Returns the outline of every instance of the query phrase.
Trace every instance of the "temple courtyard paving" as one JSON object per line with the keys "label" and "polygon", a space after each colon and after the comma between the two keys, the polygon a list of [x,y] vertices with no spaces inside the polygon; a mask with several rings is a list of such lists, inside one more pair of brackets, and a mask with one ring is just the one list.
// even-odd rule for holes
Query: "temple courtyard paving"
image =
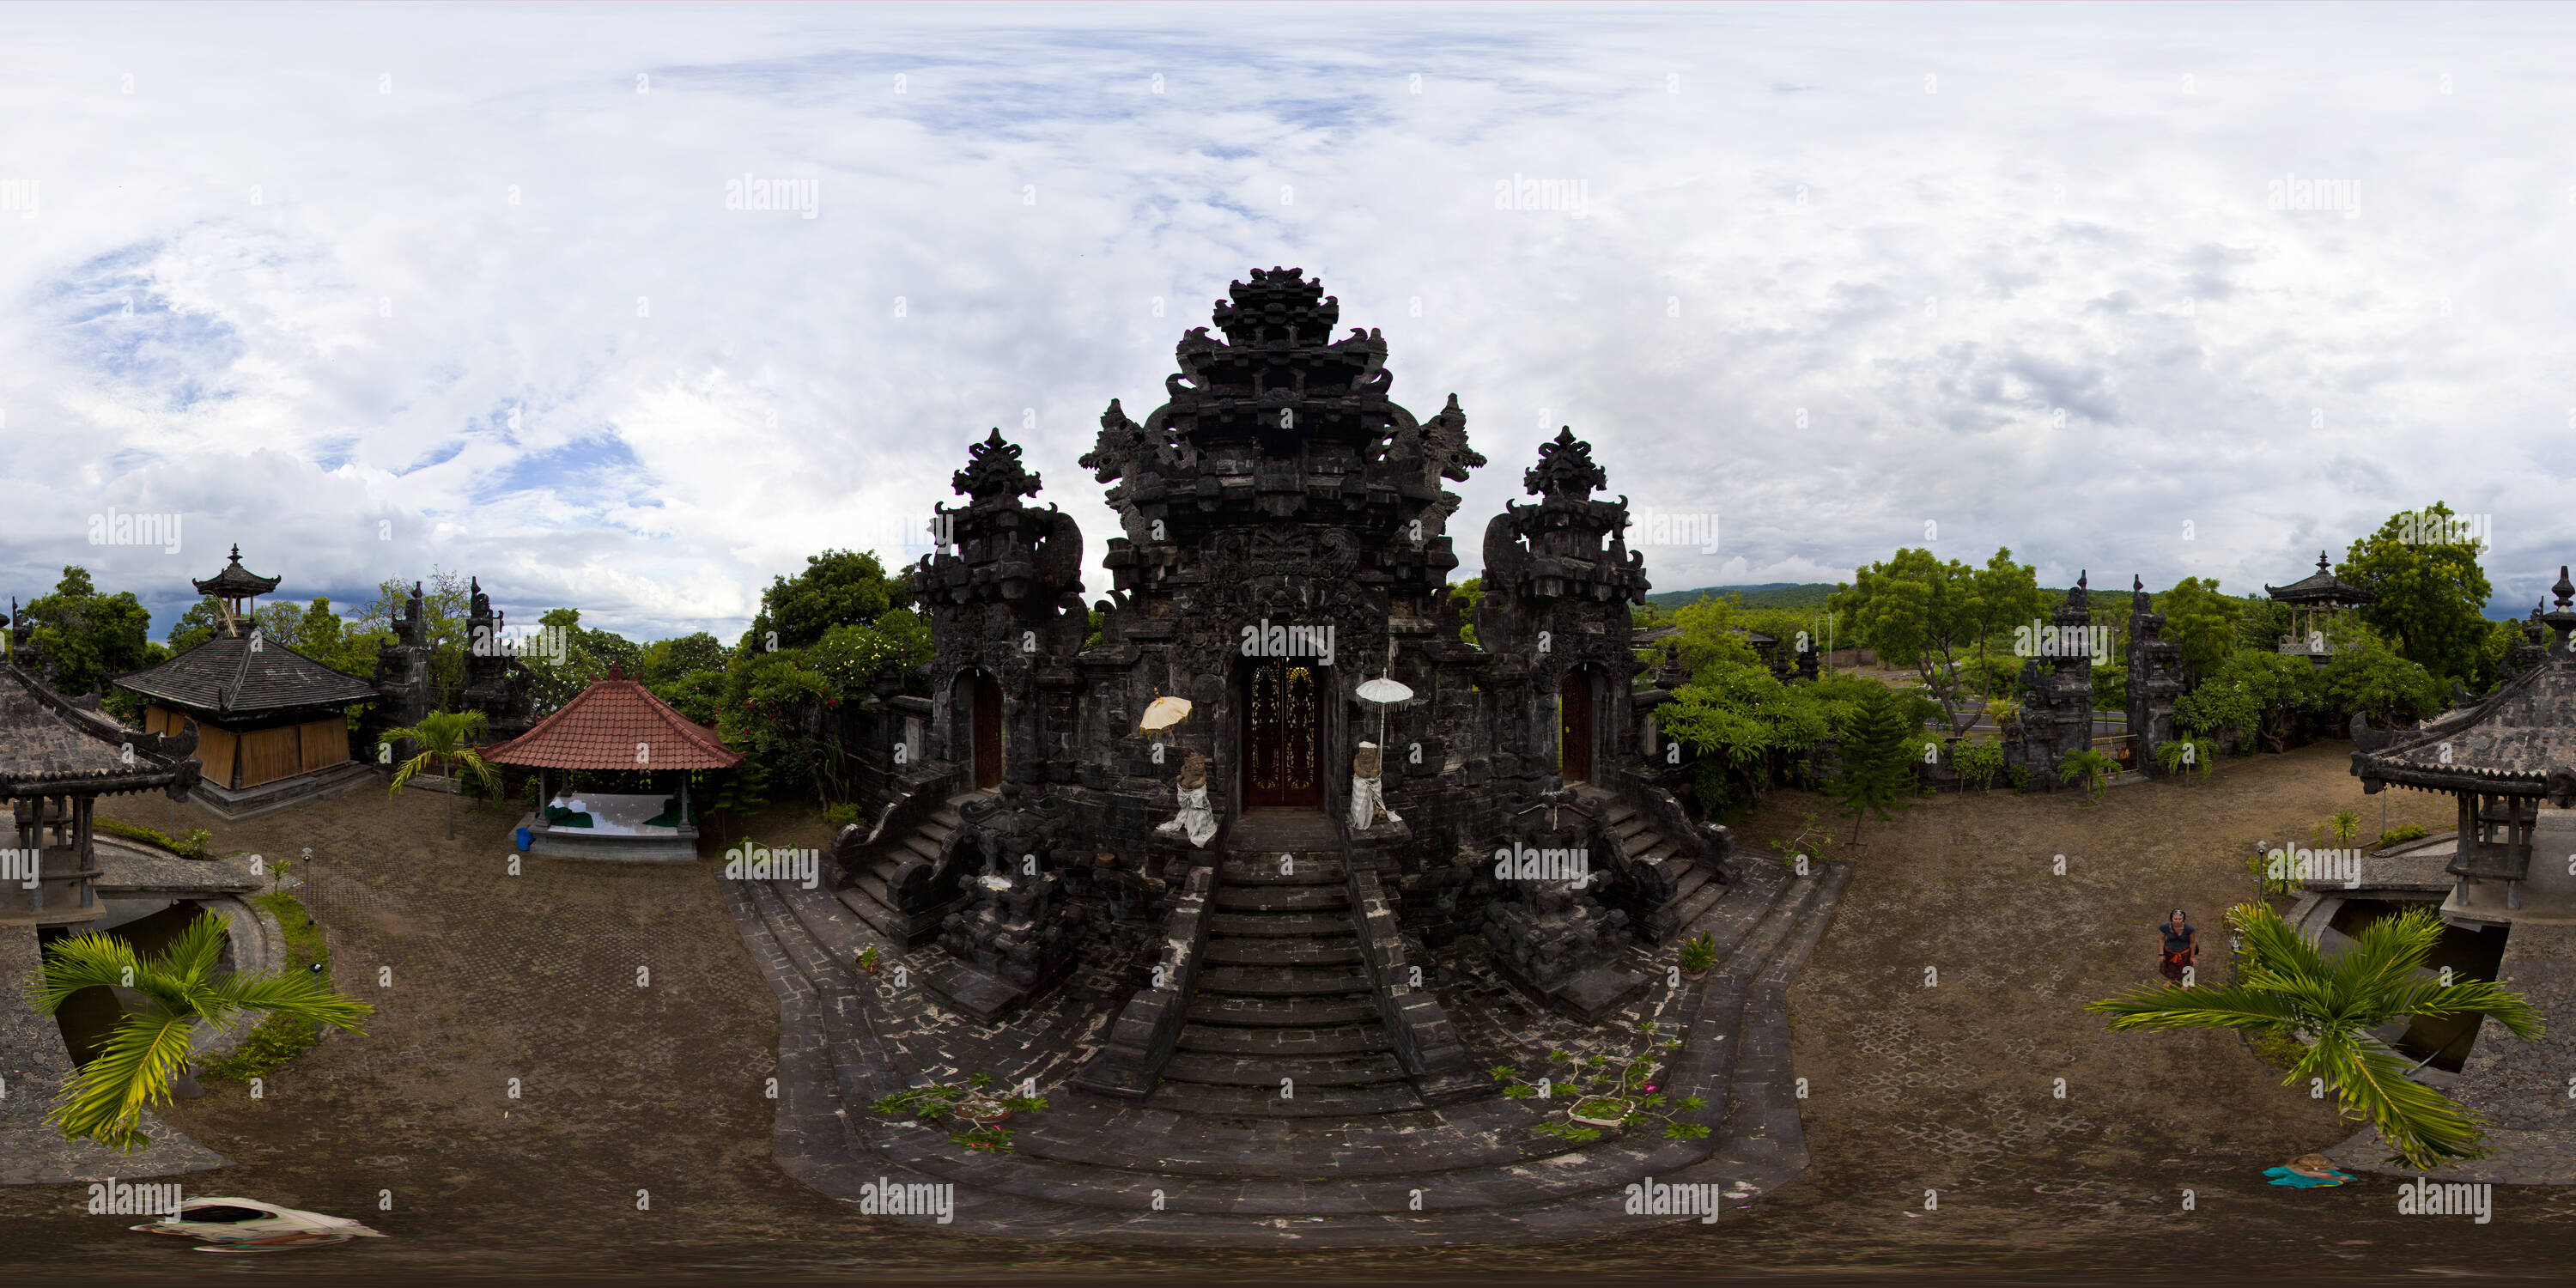
{"label": "temple courtyard paving", "polygon": [[[438,795],[364,790],[233,826],[161,800],[118,800],[116,815],[169,830],[208,825],[220,849],[312,860],[304,890],[328,936],[340,985],[378,1008],[363,1037],[337,1036],[270,1079],[262,1100],[229,1083],[169,1111],[169,1122],[235,1165],[182,1178],[190,1192],[254,1197],[368,1221],[392,1238],[254,1261],[265,1273],[796,1274],[934,1279],[1333,1276],[1359,1281],[1631,1274],[1659,1278],[1887,1269],[1993,1275],[2108,1265],[2191,1274],[2556,1273],[2576,1235],[2576,1190],[2498,1188],[2494,1221],[2399,1215],[2390,1181],[2301,1193],[2265,1186],[2261,1169],[2345,1138],[2348,1129],[2228,1034],[2111,1035],[2080,1004],[2152,978],[2150,924],[2175,905],[2223,944],[2222,909],[2249,891],[2240,860],[2256,840],[2293,841],[2335,808],[2359,808],[2367,824],[2449,826],[2449,798],[2411,793],[2362,799],[2344,743],[2231,762],[2208,783],[2114,788],[2100,805],[2005,794],[1931,800],[1864,831],[1836,917],[1789,994],[1797,1074],[1807,1079],[1805,1173],[1717,1224],[1622,1230],[1612,1239],[1477,1248],[1256,1254],[973,1240],[859,1216],[788,1178],[770,1160],[778,1009],[716,887],[721,842],[695,867],[613,867],[530,857],[509,875],[509,811],[458,804],[459,842],[445,842]],[[85,1212],[81,1186],[0,1187],[0,1264],[64,1279],[231,1267]],[[1848,838],[1820,798],[1784,791],[1739,835],[1751,845],[1787,844],[1815,815]],[[781,810],[750,828],[763,843],[822,847],[827,829],[809,813]]]}

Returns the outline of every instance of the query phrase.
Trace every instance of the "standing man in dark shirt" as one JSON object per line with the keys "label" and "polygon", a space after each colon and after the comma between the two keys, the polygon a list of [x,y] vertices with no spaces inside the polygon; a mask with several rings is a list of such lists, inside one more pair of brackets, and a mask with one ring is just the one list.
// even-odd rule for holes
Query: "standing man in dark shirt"
{"label": "standing man in dark shirt", "polygon": [[2173,909],[2168,921],[2158,925],[2163,949],[2159,955],[2159,969],[2165,978],[2178,984],[2184,982],[2185,969],[2194,965],[2197,951],[2196,928],[2186,923],[2184,909]]}

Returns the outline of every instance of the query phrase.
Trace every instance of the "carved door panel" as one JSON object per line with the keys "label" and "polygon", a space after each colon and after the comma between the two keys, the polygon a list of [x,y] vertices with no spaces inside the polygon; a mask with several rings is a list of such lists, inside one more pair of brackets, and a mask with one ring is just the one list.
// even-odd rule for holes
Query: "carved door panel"
{"label": "carved door panel", "polygon": [[1570,782],[1591,782],[1594,771],[1594,737],[1596,725],[1591,677],[1583,668],[1570,668],[1563,677],[1560,696],[1560,776]]}
{"label": "carved door panel", "polygon": [[972,681],[972,734],[975,783],[979,789],[997,788],[1003,778],[1003,700],[997,683],[988,675],[978,671]]}
{"label": "carved door panel", "polygon": [[1319,807],[1322,800],[1320,769],[1320,677],[1312,664],[1295,660],[1254,661],[1248,673],[1244,717],[1244,800],[1246,807]]}

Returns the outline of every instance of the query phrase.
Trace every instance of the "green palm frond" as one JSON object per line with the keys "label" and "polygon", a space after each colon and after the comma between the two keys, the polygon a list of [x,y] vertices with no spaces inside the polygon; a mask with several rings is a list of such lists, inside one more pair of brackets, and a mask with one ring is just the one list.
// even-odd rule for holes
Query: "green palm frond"
{"label": "green palm frond", "polygon": [[2526,1041],[2542,1034],[2542,1018],[2526,999],[2489,981],[2462,980],[2446,985],[2427,977],[2423,964],[2440,940],[2443,924],[2430,908],[2413,909],[2366,926],[2332,961],[2262,902],[2231,908],[2227,918],[2242,936],[2244,956],[2238,985],[2215,989],[2143,988],[2087,1006],[2110,1016],[2113,1031],[2211,1027],[2298,1034],[2307,1048],[2284,1082],[2294,1084],[2313,1078],[2333,1087],[2345,1117],[2369,1123],[2408,1165],[2423,1168],[2483,1154],[2484,1118],[2408,1075],[2417,1065],[2371,1033],[2402,1016],[2486,1015]]}
{"label": "green palm frond", "polygon": [[104,1048],[67,1082],[49,1118],[68,1139],[90,1138],[119,1152],[130,1152],[150,1142],[137,1126],[142,1112],[170,1099],[170,1085],[190,1054],[196,1015],[160,1012],[129,1015],[113,1030]]}
{"label": "green palm frond", "polygon": [[2324,1034],[2290,1076],[2291,1083],[2313,1076],[2323,1078],[2337,1093],[2339,1106],[2347,1118],[2371,1124],[2406,1164],[2428,1169],[2444,1160],[2476,1158],[2488,1152],[2482,1143],[2485,1119],[2436,1090],[2406,1077],[2416,1064],[2366,1033],[2348,1031]]}
{"label": "green palm frond", "polygon": [[169,1099],[171,1081],[187,1064],[199,1024],[224,1028],[246,1012],[274,1012],[355,1030],[355,1021],[372,1012],[366,1005],[332,992],[316,978],[268,973],[215,976],[228,932],[223,918],[209,911],[192,920],[164,951],[141,957],[129,943],[106,934],[80,935],[49,946],[41,967],[37,1009],[51,1016],[80,988],[125,988],[143,999],[115,1025],[102,1049],[63,1085],[49,1118],[69,1139],[89,1138],[124,1153],[150,1143],[137,1126],[144,1111]]}
{"label": "green palm frond", "polygon": [[2301,1024],[2307,1013],[2296,1000],[2271,991],[2241,985],[2222,988],[2184,988],[2173,985],[2141,987],[2116,997],[2087,1003],[2086,1009],[2113,1016],[2108,1026],[2113,1031],[2149,1031],[2201,1027],[2221,1027],[2266,1031],[2285,1024]]}
{"label": "green palm frond", "polygon": [[91,933],[65,939],[48,946],[40,972],[40,986],[36,1004],[39,1013],[50,1016],[56,1013],[72,994],[85,987],[131,987],[143,969],[131,944],[104,934]]}
{"label": "green palm frond", "polygon": [[213,982],[205,989],[211,1001],[228,1012],[250,1011],[283,1014],[299,1019],[327,1024],[355,1033],[362,1033],[355,1021],[373,1013],[373,1007],[338,993],[313,976],[263,973],[249,976],[237,975]]}

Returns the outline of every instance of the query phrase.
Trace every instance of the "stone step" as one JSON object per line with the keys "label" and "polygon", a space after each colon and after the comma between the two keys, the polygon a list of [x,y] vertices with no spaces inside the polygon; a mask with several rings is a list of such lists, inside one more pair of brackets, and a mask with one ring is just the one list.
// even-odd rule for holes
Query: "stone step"
{"label": "stone step", "polygon": [[[1179,1051],[1239,1056],[1297,1056],[1344,1055],[1391,1051],[1392,1041],[1381,1025],[1371,1022],[1312,1027],[1244,1027],[1191,1022],[1184,1026],[1176,1042]],[[1377,1019],[1373,1009],[1368,1020]]]}
{"label": "stone step", "polygon": [[1212,966],[1201,969],[1197,981],[1197,993],[1204,995],[1327,997],[1350,994],[1368,996],[1372,988],[1365,974],[1355,966],[1314,968],[1242,966]]}
{"label": "stone step", "polygon": [[1291,1081],[1292,1089],[1301,1095],[1311,1087],[1358,1087],[1404,1082],[1405,1074],[1393,1054],[1377,1053],[1334,1056],[1245,1056],[1187,1051],[1174,1053],[1161,1073],[1166,1082],[1262,1088],[1276,1094],[1283,1078]]}
{"label": "stone step", "polygon": [[1623,842],[1647,829],[1646,821],[1640,816],[1631,813],[1624,818],[1608,823],[1610,830]]}
{"label": "stone step", "polygon": [[939,841],[917,832],[903,838],[898,848],[935,864],[941,856]]}
{"label": "stone step", "polygon": [[1337,882],[1329,885],[1254,885],[1221,887],[1213,894],[1212,903],[1215,908],[1229,912],[1315,912],[1341,910],[1350,907],[1347,886]]}
{"label": "stone step", "polygon": [[1363,995],[1327,997],[1210,996],[1203,990],[1192,998],[1185,1017],[1189,1022],[1228,1026],[1293,1028],[1376,1023],[1381,1019],[1374,998]]}
{"label": "stone step", "polygon": [[1146,1103],[1151,1108],[1214,1116],[1262,1118],[1305,1118],[1340,1117],[1403,1112],[1425,1108],[1411,1086],[1402,1082],[1364,1086],[1297,1087],[1292,1097],[1282,1098],[1275,1084],[1268,1087],[1230,1086],[1166,1081],[1159,1084]]}
{"label": "stone step", "polygon": [[1658,833],[1650,830],[1642,830],[1622,838],[1624,852],[1631,857],[1639,857],[1652,852],[1665,844],[1665,838]]}
{"label": "stone step", "polygon": [[1355,934],[1349,918],[1345,913],[1213,913],[1208,916],[1208,927],[1212,939],[1231,936],[1250,936],[1276,938],[1299,936],[1326,937],[1349,936]]}
{"label": "stone step", "polygon": [[1281,855],[1230,857],[1221,863],[1219,875],[1228,886],[1260,885],[1312,886],[1343,883],[1347,880],[1344,859],[1338,856],[1289,853],[1288,872],[1281,873]]}
{"label": "stone step", "polygon": [[1209,965],[1303,967],[1356,965],[1362,960],[1356,936],[1347,934],[1340,938],[1296,937],[1279,938],[1234,936],[1210,938],[1201,959]]}

